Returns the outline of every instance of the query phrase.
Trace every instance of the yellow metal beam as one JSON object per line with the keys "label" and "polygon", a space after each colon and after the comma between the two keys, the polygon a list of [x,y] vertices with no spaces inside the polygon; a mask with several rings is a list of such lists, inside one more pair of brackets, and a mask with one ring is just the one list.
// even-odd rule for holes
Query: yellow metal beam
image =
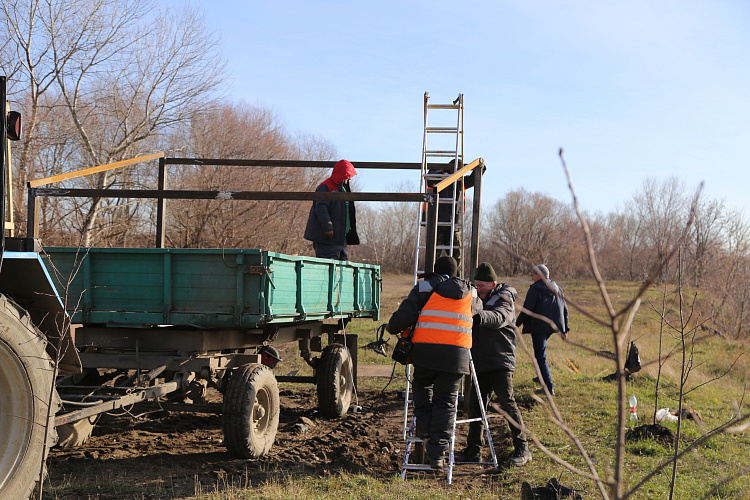
{"label": "yellow metal beam", "polygon": [[36,187],[61,181],[85,176],[92,174],[115,169],[134,164],[145,162],[164,157],[164,153],[160,152],[131,159],[85,169],[36,180],[28,182],[30,187]]}
{"label": "yellow metal beam", "polygon": [[465,174],[473,169],[478,165],[484,163],[483,158],[478,158],[446,178],[436,185],[436,191],[440,192],[446,188],[447,186],[451,185],[459,179],[462,178]]}

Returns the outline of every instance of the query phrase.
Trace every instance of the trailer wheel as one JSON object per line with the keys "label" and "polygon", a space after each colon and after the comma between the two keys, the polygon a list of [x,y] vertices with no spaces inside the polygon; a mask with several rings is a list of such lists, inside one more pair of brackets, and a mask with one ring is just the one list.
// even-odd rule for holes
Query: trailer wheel
{"label": "trailer wheel", "polygon": [[57,436],[54,426],[54,416],[59,406],[59,401],[55,392],[51,360],[45,350],[46,342],[43,335],[34,327],[26,313],[4,296],[0,295],[0,392],[3,396],[0,413],[0,442],[3,448],[0,458],[0,498],[27,499],[32,493],[43,469],[48,449],[55,443]]}
{"label": "trailer wheel", "polygon": [[231,374],[223,400],[223,430],[225,445],[232,456],[239,458],[259,458],[266,454],[271,448],[274,442],[279,420],[279,396],[278,385],[273,373],[268,367],[258,364],[245,364],[234,370]]}
{"label": "trailer wheel", "polygon": [[330,344],[323,351],[317,368],[317,389],[319,410],[325,417],[337,418],[346,414],[351,403],[354,384],[353,375],[353,362],[348,349],[344,346],[339,344]]}
{"label": "trailer wheel", "polygon": [[71,423],[64,424],[57,427],[58,440],[57,447],[64,449],[71,449],[85,444],[91,436],[96,422],[99,415],[84,418]]}

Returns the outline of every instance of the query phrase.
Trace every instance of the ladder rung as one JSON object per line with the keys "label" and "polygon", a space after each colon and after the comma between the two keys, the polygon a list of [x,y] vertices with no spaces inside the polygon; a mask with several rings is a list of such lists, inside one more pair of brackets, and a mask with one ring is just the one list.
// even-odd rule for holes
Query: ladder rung
{"label": "ladder rung", "polygon": [[427,107],[429,109],[460,109],[460,105],[458,104],[428,104]]}
{"label": "ladder rung", "polygon": [[464,419],[460,420],[456,420],[456,424],[471,423],[471,422],[482,421],[482,417],[478,417],[476,418]]}
{"label": "ladder rung", "polygon": [[455,156],[456,152],[457,151],[447,150],[428,150],[424,152],[426,155],[437,156],[447,156],[445,155]]}
{"label": "ladder rung", "polygon": [[[441,470],[441,469],[432,469],[429,464],[406,464],[401,467],[402,470],[423,470],[427,471],[432,470]],[[446,464],[442,469],[442,470],[447,470],[449,466],[446,462]]]}
{"label": "ladder rung", "polygon": [[462,131],[454,127],[428,127],[424,130],[428,133],[457,133],[461,134],[463,132]]}
{"label": "ladder rung", "polygon": [[[450,250],[450,246],[448,245],[436,245],[436,250]],[[453,250],[462,248],[462,246],[458,245],[454,245]],[[417,248],[422,249],[426,249],[426,246],[421,245]]]}

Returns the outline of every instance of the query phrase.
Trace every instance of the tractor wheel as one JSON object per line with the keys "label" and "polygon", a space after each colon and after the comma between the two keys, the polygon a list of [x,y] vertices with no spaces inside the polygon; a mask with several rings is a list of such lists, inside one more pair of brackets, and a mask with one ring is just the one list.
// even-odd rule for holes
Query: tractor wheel
{"label": "tractor wheel", "polygon": [[0,392],[3,396],[0,405],[0,441],[4,450],[0,454],[0,498],[26,499],[31,495],[43,472],[48,449],[55,444],[57,437],[54,426],[54,416],[59,406],[59,401],[54,386],[53,373],[51,361],[45,349],[46,341],[43,335],[34,327],[25,311],[14,304],[4,296],[0,295]]}
{"label": "tractor wheel", "polygon": [[337,418],[346,414],[351,403],[354,384],[353,375],[353,362],[348,349],[344,346],[339,344],[330,344],[323,351],[317,368],[317,390],[319,410],[324,417]]}
{"label": "tractor wheel", "polygon": [[57,446],[63,449],[71,449],[85,444],[91,436],[96,422],[99,415],[96,415],[78,420],[74,422],[61,425],[57,427],[58,441]]}
{"label": "tractor wheel", "polygon": [[223,430],[225,445],[232,456],[239,458],[259,458],[266,454],[273,445],[278,427],[280,408],[278,385],[272,370],[262,364],[246,364],[235,369],[231,374],[223,400]]}

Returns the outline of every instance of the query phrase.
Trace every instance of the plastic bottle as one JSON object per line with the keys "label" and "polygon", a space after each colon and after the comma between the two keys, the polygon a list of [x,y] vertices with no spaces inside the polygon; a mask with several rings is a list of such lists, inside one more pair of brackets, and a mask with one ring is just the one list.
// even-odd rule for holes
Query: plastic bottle
{"label": "plastic bottle", "polygon": [[637,400],[635,396],[636,395],[631,395],[629,400],[630,406],[630,415],[629,419],[632,421],[636,421],[638,420],[637,413]]}

